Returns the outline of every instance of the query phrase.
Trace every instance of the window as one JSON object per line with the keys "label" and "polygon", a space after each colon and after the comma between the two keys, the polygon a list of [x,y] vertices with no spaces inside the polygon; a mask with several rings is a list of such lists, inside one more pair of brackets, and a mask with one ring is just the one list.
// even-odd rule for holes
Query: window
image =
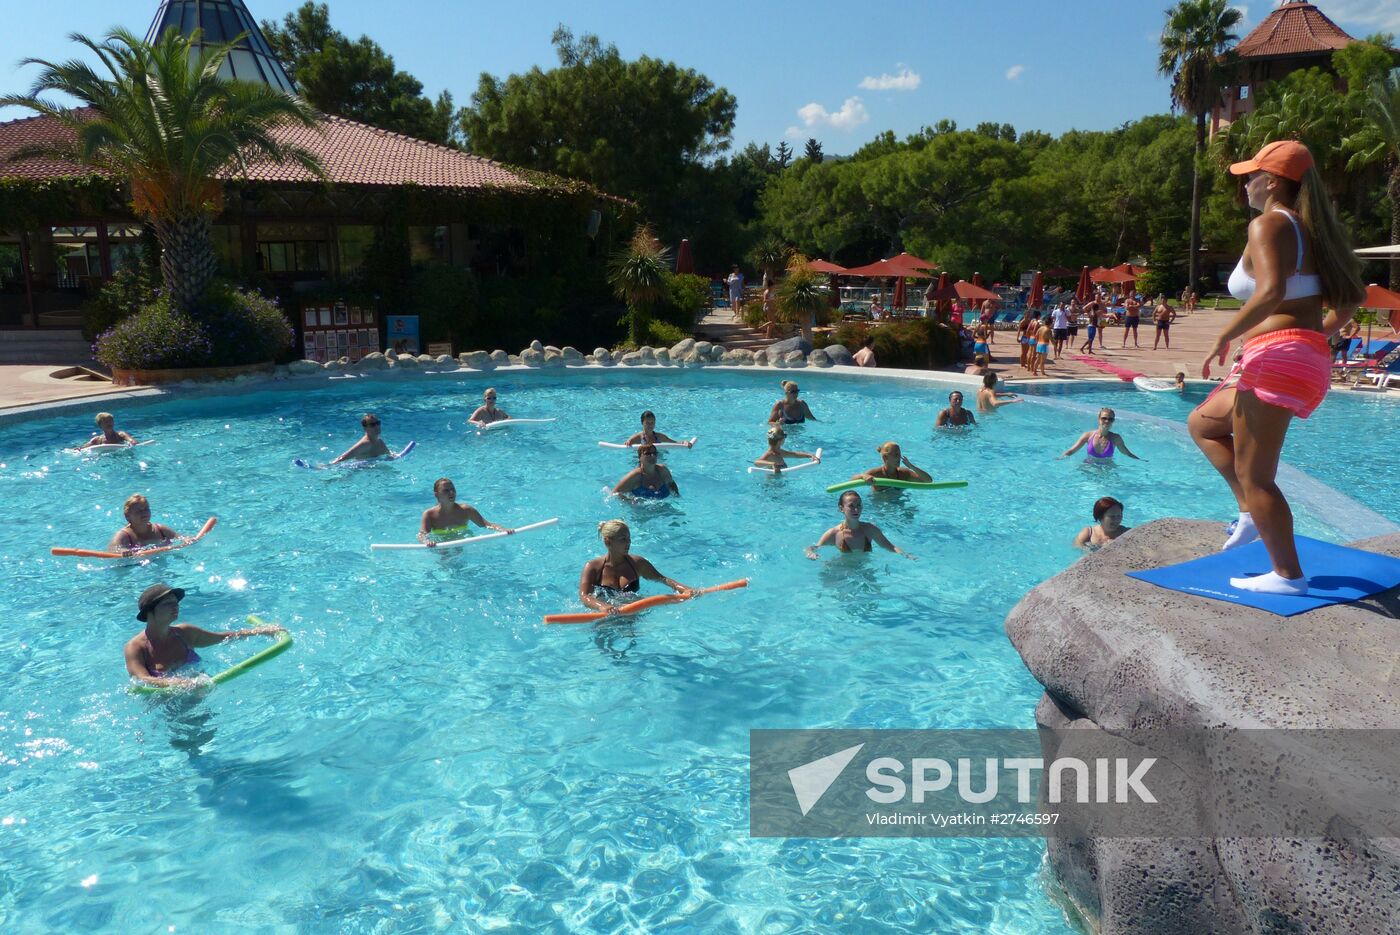
{"label": "window", "polygon": [[1238,99],[1241,101],[1245,101],[1249,99],[1250,89],[1248,85],[1241,85],[1238,90]]}
{"label": "window", "polygon": [[428,227],[424,226],[413,226],[408,229],[411,259],[415,265],[451,262],[449,227],[445,226]]}
{"label": "window", "polygon": [[362,267],[369,252],[375,243],[376,235],[376,228],[368,225],[344,225],[336,227],[336,235],[339,257],[339,266],[341,275],[349,275]]}

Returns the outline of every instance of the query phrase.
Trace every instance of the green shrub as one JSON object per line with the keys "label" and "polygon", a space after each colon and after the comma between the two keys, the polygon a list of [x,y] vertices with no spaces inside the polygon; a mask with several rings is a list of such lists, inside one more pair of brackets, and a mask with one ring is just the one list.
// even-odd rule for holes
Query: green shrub
{"label": "green shrub", "polygon": [[647,324],[646,343],[654,347],[670,347],[689,336],[688,332],[668,322],[653,319]]}
{"label": "green shrub", "polygon": [[932,369],[954,363],[958,360],[960,351],[957,333],[953,328],[928,319],[887,322],[875,327],[863,322],[846,322],[841,324],[829,335],[818,335],[813,347],[825,347],[834,344],[842,344],[852,351],[858,350],[868,335],[875,338],[874,351],[880,366],[910,369]]}
{"label": "green shrub", "polygon": [[96,295],[82,305],[82,328],[85,339],[92,341],[121,321],[135,314],[156,300],[160,281],[151,275],[149,268],[145,264],[134,263],[121,266]]}
{"label": "green shrub", "polygon": [[687,332],[693,328],[703,309],[708,308],[711,300],[710,282],[706,277],[690,274],[675,274],[667,272],[665,276],[665,288],[661,297],[649,310],[652,316]]}
{"label": "green shrub", "polygon": [[114,369],[145,370],[233,366],[274,361],[291,347],[294,333],[275,300],[219,282],[214,285],[190,315],[172,310],[167,297],[161,296],[131,316],[120,321],[97,338],[96,359]]}

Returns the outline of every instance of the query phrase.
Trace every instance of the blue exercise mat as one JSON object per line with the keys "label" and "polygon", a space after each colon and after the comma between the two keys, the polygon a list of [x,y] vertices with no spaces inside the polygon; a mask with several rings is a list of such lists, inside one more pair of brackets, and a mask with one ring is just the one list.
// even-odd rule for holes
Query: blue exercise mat
{"label": "blue exercise mat", "polygon": [[1400,585],[1400,559],[1328,543],[1297,535],[1295,540],[1302,568],[1309,579],[1309,589],[1305,595],[1295,596],[1264,594],[1238,590],[1230,586],[1230,577],[1246,577],[1269,572],[1272,564],[1261,541],[1228,551],[1215,553],[1183,563],[1145,571],[1129,572],[1128,576],[1168,589],[1255,608],[1286,617],[1329,605],[1355,601]]}

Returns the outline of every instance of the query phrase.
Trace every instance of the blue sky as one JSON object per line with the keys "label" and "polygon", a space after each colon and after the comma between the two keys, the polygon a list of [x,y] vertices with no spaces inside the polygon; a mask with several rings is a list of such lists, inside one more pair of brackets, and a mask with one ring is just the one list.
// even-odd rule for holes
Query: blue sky
{"label": "blue sky", "polygon": [[[432,93],[450,89],[460,104],[467,103],[482,70],[499,76],[556,63],[549,37],[558,23],[616,44],[626,58],[647,54],[697,69],[736,95],[739,105],[734,137],[736,149],[750,141],[802,141],[815,136],[829,154],[847,154],[887,128],[902,135],[947,117],[967,128],[985,120],[1058,134],[1069,129],[1106,129],[1168,108],[1167,83],[1155,75],[1156,41],[1169,0],[1080,0],[1054,5],[1038,0],[915,0],[877,5],[822,0],[776,3],[712,0],[706,3],[599,0],[586,4],[540,0],[495,6],[471,0],[330,0],[332,23],[348,35],[370,34]],[[0,36],[0,90],[27,91],[34,70],[15,69],[22,57],[71,57],[76,51],[65,35],[75,30],[97,36],[116,24],[144,34],[158,5],[156,0],[68,0],[60,4],[10,0]],[[1318,6],[1354,36],[1381,30],[1400,32],[1400,0],[1321,0]],[[245,0],[257,19],[280,19],[302,0]],[[1272,10],[1272,0],[1239,4],[1247,16],[1243,34]],[[0,109],[0,120],[22,115]]]}

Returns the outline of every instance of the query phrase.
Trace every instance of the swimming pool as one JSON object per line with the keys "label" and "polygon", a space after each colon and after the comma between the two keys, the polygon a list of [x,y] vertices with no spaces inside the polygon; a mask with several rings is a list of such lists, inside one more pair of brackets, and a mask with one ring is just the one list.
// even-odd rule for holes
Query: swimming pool
{"label": "swimming pool", "polygon": [[[285,927],[302,930],[783,931],[1070,932],[1045,890],[1039,841],[966,839],[823,841],[750,839],[746,799],[748,730],[769,727],[1029,727],[1040,691],[1001,632],[1004,615],[1026,590],[1076,559],[1068,543],[1099,495],[1119,497],[1130,525],[1161,515],[1229,516],[1225,489],[1172,423],[1121,412],[1117,428],[1148,462],[1096,468],[1054,457],[1089,426],[1094,394],[1040,398],[985,417],[974,431],[936,433],[929,427],[948,387],[811,373],[588,370],[361,380],[133,405],[118,412],[118,426],[157,445],[88,462],[56,451],[87,434],[91,414],[44,418],[7,431],[0,455],[0,487],[12,519],[0,529],[0,554],[9,567],[0,640],[0,753],[6,788],[0,807],[0,926],[7,932]],[[135,595],[157,579],[188,589],[180,620],[223,630],[256,613],[296,634],[290,652],[204,697],[151,702],[127,695],[120,647],[136,630]],[[748,576],[752,586],[601,627],[542,627],[541,614],[573,609],[580,565],[602,552],[595,524],[615,516],[632,524],[633,548],[667,575],[697,587]],[[805,560],[802,549],[840,518],[825,486],[879,461],[874,446],[889,438],[938,479],[968,479],[968,489],[868,496],[865,516],[919,561],[883,553]],[[447,554],[369,552],[371,542],[409,542],[440,475],[490,520],[512,526],[559,515],[556,527]],[[101,547],[119,526],[121,501],[138,490],[151,498],[155,518],[185,533],[216,513],[220,525],[199,545],[137,565],[50,558],[49,545]],[[605,493],[636,460],[594,443],[629,436],[648,407],[666,434],[701,437],[695,450],[665,453],[683,497],[634,507]],[[793,428],[787,447],[826,450],[823,467],[777,479],[745,472],[764,447],[764,421],[784,376],[797,379],[820,422]],[[419,441],[409,459],[353,472],[298,471],[292,457],[328,458],[351,444],[363,410],[379,414],[390,446]],[[488,381],[512,415],[560,421],[475,436],[464,424]],[[1336,539],[1326,518],[1301,509],[1299,531]],[[204,651],[210,671],[252,650],[245,644]]]}

